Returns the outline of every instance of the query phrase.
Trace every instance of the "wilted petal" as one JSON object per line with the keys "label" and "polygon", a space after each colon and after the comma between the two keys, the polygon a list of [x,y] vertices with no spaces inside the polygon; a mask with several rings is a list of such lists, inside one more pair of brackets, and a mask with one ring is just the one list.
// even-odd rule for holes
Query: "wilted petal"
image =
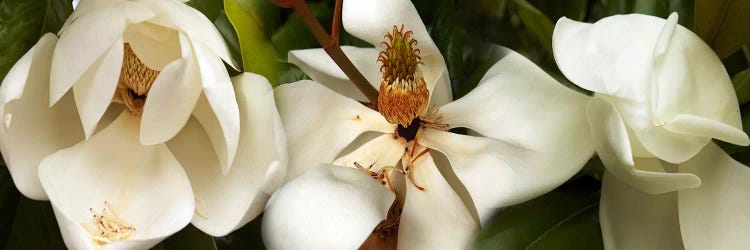
{"label": "wilted petal", "polygon": [[117,2],[98,8],[94,11],[87,12],[76,19],[64,32],[57,43],[52,61],[49,103],[54,104],[71,88],[91,66],[111,48],[121,42],[127,25],[143,21],[153,17],[154,13],[136,3],[128,2]]}
{"label": "wilted petal", "polygon": [[199,44],[194,44],[195,59],[198,63],[200,70],[201,78],[203,85],[203,94],[195,108],[193,114],[201,123],[203,127],[207,129],[208,135],[219,158],[223,172],[226,173],[231,165],[237,151],[238,143],[238,139],[240,136],[240,113],[231,81],[224,65],[218,57],[211,56],[209,52]]}
{"label": "wilted petal", "polygon": [[185,169],[190,179],[196,198],[196,208],[197,214],[192,221],[193,225],[213,236],[223,236],[242,226],[261,213],[267,201],[279,182],[283,181],[286,169],[286,143],[283,130],[276,111],[272,89],[270,83],[259,75],[246,73],[235,78],[235,88],[241,108],[242,129],[239,135],[239,150],[232,167],[226,174],[222,171],[208,135],[197,120],[191,119],[180,133],[168,143],[170,149]]}
{"label": "wilted petal", "polygon": [[587,113],[593,139],[597,152],[608,171],[621,181],[645,193],[656,194],[697,187],[701,184],[701,180],[695,175],[687,173],[666,173],[657,158],[633,158],[627,131],[625,125],[617,111],[605,101],[595,97],[589,103]]}
{"label": "wilted petal", "polygon": [[277,105],[288,137],[289,153],[290,158],[288,175],[287,179],[291,179],[302,174],[308,169],[320,163],[332,163],[336,156],[359,135],[367,131],[376,131],[384,133],[391,133],[395,131],[395,125],[390,124],[378,112],[368,108],[354,100],[340,95],[315,82],[309,81],[300,81],[295,83],[280,85],[276,90]]}
{"label": "wilted petal", "polygon": [[147,145],[163,143],[174,137],[179,132],[190,117],[202,91],[202,87],[200,81],[201,77],[196,60],[192,55],[190,43],[184,36],[180,35],[182,58],[170,63],[161,71],[149,90],[143,110],[141,125],[141,142]]}
{"label": "wilted petal", "polygon": [[[303,50],[293,50],[289,52],[288,57],[289,62],[296,65],[308,75],[312,80],[320,83],[342,95],[361,101],[368,101],[367,97],[356,87],[323,49],[305,49]],[[341,46],[342,50],[373,87],[378,89],[380,85],[381,77],[380,67],[376,61],[378,57],[378,50],[374,48],[360,48],[349,46]]]}
{"label": "wilted petal", "polygon": [[85,72],[73,87],[74,96],[81,120],[86,138],[90,137],[111,102],[119,80],[123,57],[124,49],[122,43],[122,39],[113,45],[100,59]]}
{"label": "wilted petal", "polygon": [[698,188],[679,191],[678,196],[680,226],[685,246],[689,249],[742,249],[750,244],[750,239],[745,234],[750,228],[750,218],[746,213],[750,207],[750,200],[748,194],[750,187],[750,168],[734,160],[714,143],[710,143],[699,153],[693,158],[680,165],[680,171],[694,174],[701,178],[702,184]]}
{"label": "wilted petal", "polygon": [[175,233],[187,225],[193,216],[194,204],[192,192],[187,176],[178,162],[164,144],[150,146],[142,145],[139,140],[139,120],[125,110],[119,117],[106,128],[93,136],[88,140],[69,148],[58,151],[43,160],[39,168],[39,178],[50,199],[66,244],[70,249],[83,249],[92,248],[91,233],[84,229],[81,223],[90,224],[94,222],[90,209],[100,213],[107,202],[111,205],[122,220],[135,226],[137,232],[127,241],[106,246],[115,248],[119,245],[140,248],[149,248],[168,236]]}
{"label": "wilted petal", "polygon": [[652,249],[656,250],[665,249],[684,249],[680,233],[677,205],[677,192],[654,195],[647,194],[620,181],[609,173],[605,172],[602,182],[600,209],[599,215],[605,249],[640,249],[647,250]]}
{"label": "wilted petal", "polygon": [[[519,162],[507,163],[499,165],[487,165],[486,169],[475,173],[477,178],[487,178],[481,171],[509,171],[513,168],[522,168],[522,172],[511,174],[519,183],[496,183],[496,185],[509,185],[511,192],[499,191],[486,208],[510,205],[524,201],[549,191],[561,184],[575,174],[592,155],[593,149],[585,116],[585,106],[589,97],[564,87],[527,59],[519,54],[507,49],[502,49],[506,55],[487,72],[489,76],[476,88],[465,96],[440,108],[438,114],[442,115],[442,122],[454,127],[466,127],[483,135],[500,141],[484,140],[482,144],[495,145],[505,145],[497,152],[477,146],[443,143],[445,148],[438,148],[451,158],[447,151],[455,149],[457,153],[465,147],[472,147],[478,155],[467,155],[463,157],[478,157],[482,155],[493,157],[519,151],[518,149],[511,149],[510,145],[530,151],[528,159],[519,154]],[[453,168],[474,168],[479,166],[463,166],[453,163]],[[519,181],[531,178],[538,181]],[[501,170],[501,165],[507,166],[507,170]],[[493,159],[503,162],[502,157]]]}
{"label": "wilted petal", "polygon": [[413,184],[408,184],[404,207],[401,216],[398,233],[398,249],[467,249],[475,233],[479,230],[479,226],[461,199],[452,188],[438,170],[430,154],[426,154],[416,160],[412,169],[415,183],[425,189],[420,191]]}
{"label": "wilted petal", "polygon": [[47,195],[40,184],[38,174],[38,168],[40,161],[55,151],[71,146],[84,139],[83,130],[79,120],[76,116],[76,109],[73,97],[70,93],[53,106],[49,107],[49,73],[53,51],[57,38],[54,34],[48,33],[43,36],[36,45],[29,50],[10,70],[0,86],[0,109],[3,121],[0,131],[0,151],[16,186],[21,193],[32,199],[47,199]]}
{"label": "wilted petal", "polygon": [[303,175],[291,181],[278,190],[271,199],[264,213],[262,229],[265,245],[271,249],[355,249],[360,246],[382,220],[386,218],[387,211],[394,200],[395,195],[386,188],[361,171],[356,169],[323,164],[312,168]]}

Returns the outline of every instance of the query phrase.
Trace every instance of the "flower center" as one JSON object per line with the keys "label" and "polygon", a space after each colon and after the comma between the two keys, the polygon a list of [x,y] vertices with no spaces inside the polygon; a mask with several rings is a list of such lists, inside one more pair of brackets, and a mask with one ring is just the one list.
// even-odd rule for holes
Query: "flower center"
{"label": "flower center", "polygon": [[378,110],[385,117],[387,121],[393,124],[398,124],[404,127],[408,127],[414,119],[420,115],[425,109],[429,100],[429,93],[420,68],[421,63],[420,51],[416,48],[417,40],[411,37],[413,31],[404,31],[404,24],[400,29],[394,25],[392,32],[385,35],[386,41],[382,43],[386,46],[385,50],[380,52],[377,61],[381,63],[381,68],[382,76],[378,101]]}
{"label": "flower center", "polygon": [[110,204],[105,201],[105,207],[100,214],[91,209],[90,210],[93,216],[93,224],[81,223],[81,224],[92,236],[92,243],[95,248],[99,248],[111,242],[125,240],[129,239],[136,231],[134,225],[128,223],[121,219]]}
{"label": "flower center", "polygon": [[130,113],[136,116],[141,116],[148,92],[151,86],[160,72],[147,67],[137,56],[128,43],[125,43],[122,67],[116,93],[117,100],[124,104]]}
{"label": "flower center", "polygon": [[421,125],[421,120],[417,117],[412,120],[408,126],[404,126],[399,124],[396,130],[396,132],[398,136],[403,138],[408,142],[413,141],[416,137],[418,132]]}

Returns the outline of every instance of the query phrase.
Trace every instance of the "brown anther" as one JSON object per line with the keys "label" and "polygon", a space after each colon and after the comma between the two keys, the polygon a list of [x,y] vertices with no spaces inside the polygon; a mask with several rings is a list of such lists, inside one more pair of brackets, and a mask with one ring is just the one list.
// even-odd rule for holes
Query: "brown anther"
{"label": "brown anther", "polygon": [[158,76],[160,72],[147,67],[137,56],[128,43],[124,43],[124,50],[123,59],[120,76],[116,92],[117,100],[123,103],[131,114],[138,116],[142,114],[148,92],[150,88]]}

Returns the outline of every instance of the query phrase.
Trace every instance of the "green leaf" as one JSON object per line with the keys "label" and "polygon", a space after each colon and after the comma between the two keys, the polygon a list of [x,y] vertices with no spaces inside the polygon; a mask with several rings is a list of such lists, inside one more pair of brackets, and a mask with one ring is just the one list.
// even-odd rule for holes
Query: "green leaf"
{"label": "green leaf", "polygon": [[750,41],[750,29],[748,25],[750,22],[750,1],[744,0],[695,0],[695,9],[700,11],[695,11],[695,31],[705,42],[711,46],[722,59],[727,57],[739,49],[745,43]]}
{"label": "green leaf", "polygon": [[538,9],[547,16],[553,21],[556,22],[560,18],[564,16],[570,19],[579,21],[583,21],[586,15],[587,7],[587,0],[570,0],[566,1],[552,0],[529,0],[529,3]]}
{"label": "green leaf", "polygon": [[198,10],[204,14],[209,20],[216,20],[220,13],[222,9],[222,0],[190,0],[187,4]]}
{"label": "green leaf", "polygon": [[14,223],[6,249],[66,249],[51,206],[50,202],[46,201],[35,201],[21,196],[16,214]]}
{"label": "green leaf", "polygon": [[[214,22],[214,24],[222,35],[229,48],[230,52],[235,60],[241,59],[242,57],[240,43],[234,28],[228,18],[225,12],[221,12],[218,16]],[[232,76],[240,74],[233,69],[229,71]],[[242,72],[243,70],[242,64],[239,64],[239,71]],[[232,67],[226,67],[230,69]],[[237,74],[231,74],[236,73]]]}
{"label": "green leaf", "polygon": [[30,49],[43,34],[49,32],[57,32],[72,11],[72,3],[68,0],[49,0],[45,1],[39,0],[5,0],[0,2],[0,79],[4,78],[10,68],[26,51]]}
{"label": "green leaf", "polygon": [[552,52],[552,35],[554,26],[550,19],[533,6],[524,0],[514,0],[514,2],[518,7],[518,12],[521,22],[526,26],[528,30],[532,32],[538,41],[547,52],[551,54]]}
{"label": "green leaf", "polygon": [[216,250],[217,248],[213,237],[204,233],[192,225],[189,225],[177,233],[172,235],[156,246],[153,250]]}
{"label": "green leaf", "polygon": [[599,192],[600,183],[590,178],[582,178],[565,185],[545,195],[524,203],[506,208],[496,215],[484,228],[473,243],[473,249],[602,249],[603,245],[598,218]]}
{"label": "green leaf", "polygon": [[[291,14],[285,23],[278,28],[273,35],[271,40],[278,50],[281,55],[286,56],[289,50],[302,49],[316,47],[321,47],[313,35],[309,30],[299,15]],[[330,7],[323,3],[310,2],[308,5],[311,11],[321,24],[324,27],[330,27],[332,21],[333,11]]]}
{"label": "green leaf", "polygon": [[[279,76],[281,67],[279,55],[270,40],[270,36],[263,30],[270,25],[263,22],[271,16],[263,12],[267,9],[263,7],[271,4],[266,0],[224,0],[224,4],[226,15],[233,26],[238,38],[240,47],[243,69],[246,72],[253,72],[264,76],[270,81],[273,86],[277,86],[279,82]],[[244,5],[259,7],[257,8],[251,8],[251,12],[245,11]]]}
{"label": "green leaf", "polygon": [[750,69],[747,69],[735,75],[732,80],[737,96],[740,106],[750,101]]}
{"label": "green leaf", "polygon": [[2,164],[4,166],[0,166],[0,214],[0,238],[0,246],[6,246],[10,235],[19,201],[20,194],[16,189],[7,168]]}

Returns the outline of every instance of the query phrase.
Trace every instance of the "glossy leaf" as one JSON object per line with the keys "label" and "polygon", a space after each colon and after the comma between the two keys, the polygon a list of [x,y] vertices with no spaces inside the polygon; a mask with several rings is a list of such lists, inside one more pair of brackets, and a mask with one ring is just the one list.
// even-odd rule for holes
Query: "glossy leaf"
{"label": "glossy leaf", "polygon": [[270,40],[270,35],[265,31],[273,26],[271,15],[265,12],[268,11],[272,12],[276,9],[271,9],[265,8],[266,5],[272,7],[268,1],[264,0],[224,0],[225,11],[229,20],[233,26],[239,41],[243,67],[244,71],[256,73],[265,76],[274,86],[278,85],[281,65],[279,55]]}
{"label": "glossy leaf", "polygon": [[473,249],[602,249],[603,246],[598,217],[600,183],[590,178],[582,178],[565,185],[545,195],[524,203],[506,208],[497,214],[480,232],[473,245]]}
{"label": "glossy leaf", "polygon": [[216,20],[220,13],[222,9],[222,0],[192,0],[188,2],[188,4],[201,12],[207,17],[211,20]]}
{"label": "glossy leaf", "polygon": [[588,3],[588,0],[569,0],[565,1],[553,0],[529,0],[528,2],[547,16],[554,22],[560,18],[564,16],[570,19],[581,21],[585,20]]}
{"label": "glossy leaf", "polygon": [[542,46],[547,52],[552,53],[552,34],[554,25],[548,17],[528,2],[524,0],[514,0],[514,1],[518,7],[518,12],[521,22],[525,25],[527,29],[533,33]]}
{"label": "glossy leaf", "polygon": [[750,101],[750,68],[735,75],[732,80],[737,96],[740,106]]}
{"label": "glossy leaf", "polygon": [[747,27],[750,22],[750,1],[742,0],[696,0],[695,5],[695,10],[701,10],[695,12],[695,32],[714,49],[720,58],[725,58],[739,49],[742,45],[750,40],[750,28]]}
{"label": "glossy leaf", "polygon": [[[222,35],[229,48],[233,58],[238,59],[242,58],[241,50],[239,40],[237,34],[227,16],[225,12],[221,12],[217,17],[214,24]],[[242,64],[240,64],[238,69],[240,72],[238,72],[228,67],[229,71],[232,76],[238,75],[238,74],[243,71]]]}
{"label": "glossy leaf", "polygon": [[50,203],[49,201],[35,201],[21,196],[18,206],[13,227],[9,239],[7,249],[66,249]]}
{"label": "glossy leaf", "polygon": [[37,42],[38,38],[45,33],[50,32],[57,32],[72,11],[72,3],[68,0],[35,0],[31,1],[27,0],[5,0],[0,2],[0,79],[4,78],[6,73],[15,62],[29,49]]}
{"label": "glossy leaf", "polygon": [[[316,47],[321,47],[313,35],[309,30],[298,14],[291,14],[285,23],[278,28],[273,34],[271,40],[279,52],[284,58],[290,50],[302,49]],[[308,4],[311,11],[321,24],[324,27],[330,27],[333,15],[333,9],[323,3],[312,2]]]}

